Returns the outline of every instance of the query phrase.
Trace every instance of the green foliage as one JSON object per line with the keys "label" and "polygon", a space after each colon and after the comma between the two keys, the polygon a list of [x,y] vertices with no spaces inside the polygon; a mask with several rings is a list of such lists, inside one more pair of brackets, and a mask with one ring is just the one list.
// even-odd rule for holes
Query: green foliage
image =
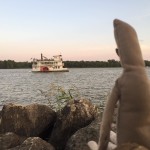
{"label": "green foliage", "polygon": [[48,101],[48,105],[53,109],[56,111],[60,111],[66,104],[68,102],[72,100],[81,98],[80,95],[79,91],[78,90],[75,86],[70,87],[72,88],[66,89],[65,89],[61,86],[55,85],[57,84],[52,83],[47,91],[39,90],[41,92],[42,96],[44,96],[47,101]]}

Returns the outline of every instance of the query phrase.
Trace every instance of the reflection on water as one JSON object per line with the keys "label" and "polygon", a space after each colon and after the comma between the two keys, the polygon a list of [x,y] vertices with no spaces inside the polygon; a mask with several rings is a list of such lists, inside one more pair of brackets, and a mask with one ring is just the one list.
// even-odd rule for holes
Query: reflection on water
{"label": "reflection on water", "polygon": [[[30,69],[0,69],[0,105],[1,105],[12,102],[12,103],[25,104],[29,104],[35,102],[44,104],[48,104],[47,100],[45,98],[41,93],[40,90],[45,91],[49,90],[50,87],[53,82],[57,85],[64,87],[66,89],[68,89],[74,86],[80,91],[81,96],[91,100],[93,103],[98,104],[105,101],[107,96],[115,81],[120,75],[122,71],[122,68],[80,68],[78,69],[70,69],[69,72],[51,73],[32,73]],[[150,68],[147,68],[148,73],[150,78]]]}

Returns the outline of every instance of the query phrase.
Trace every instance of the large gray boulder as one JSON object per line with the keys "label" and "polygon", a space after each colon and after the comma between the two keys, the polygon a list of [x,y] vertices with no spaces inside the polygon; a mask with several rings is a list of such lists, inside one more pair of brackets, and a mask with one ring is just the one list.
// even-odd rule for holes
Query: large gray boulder
{"label": "large gray boulder", "polygon": [[58,115],[57,119],[55,124],[50,138],[49,141],[56,149],[57,150],[64,150],[64,149],[69,138],[78,130],[88,125],[96,118],[97,114],[97,110],[96,106],[91,103],[90,101],[86,100],[74,100],[70,102],[69,102],[61,111]]}
{"label": "large gray boulder", "polygon": [[53,146],[45,141],[38,137],[30,137],[28,138],[20,145],[16,147],[9,149],[10,150],[55,150]]}
{"label": "large gray boulder", "polygon": [[88,142],[92,140],[94,141],[98,141],[99,137],[100,124],[101,120],[101,115],[96,119],[89,125],[83,128],[79,129],[76,133],[72,135],[70,139],[68,141],[66,145],[66,146],[65,150],[90,150],[90,149],[87,144]]}
{"label": "large gray boulder", "polygon": [[56,114],[52,109],[45,105],[35,104],[33,104],[25,106],[9,104],[4,106],[2,110],[1,126],[1,131],[2,133],[9,132],[13,132],[21,136],[25,136],[27,137],[34,136],[38,136],[42,137],[46,130],[52,130],[53,125],[55,120],[56,120]]}

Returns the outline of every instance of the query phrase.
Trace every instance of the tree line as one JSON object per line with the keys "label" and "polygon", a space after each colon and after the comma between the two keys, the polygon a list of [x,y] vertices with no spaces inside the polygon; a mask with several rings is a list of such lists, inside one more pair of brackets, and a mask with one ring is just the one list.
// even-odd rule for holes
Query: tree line
{"label": "tree line", "polygon": [[32,63],[30,62],[16,62],[13,60],[3,60],[5,61],[0,61],[0,69],[11,69],[24,68],[31,68],[32,67]]}
{"label": "tree line", "polygon": [[65,61],[64,63],[66,67],[71,68],[92,68],[107,67],[121,67],[120,62],[112,59],[113,60],[103,61]]}
{"label": "tree line", "polygon": [[[104,61],[82,61],[84,60],[80,61],[64,61],[64,63],[65,67],[72,68],[98,68],[102,67],[100,68],[105,67],[121,67],[121,66],[120,62],[113,59],[112,60]],[[0,69],[10,69],[25,68],[32,68],[32,62],[16,62],[13,60],[3,60],[5,61],[0,61]],[[145,61],[145,66],[149,66],[150,68],[150,61],[146,60]]]}

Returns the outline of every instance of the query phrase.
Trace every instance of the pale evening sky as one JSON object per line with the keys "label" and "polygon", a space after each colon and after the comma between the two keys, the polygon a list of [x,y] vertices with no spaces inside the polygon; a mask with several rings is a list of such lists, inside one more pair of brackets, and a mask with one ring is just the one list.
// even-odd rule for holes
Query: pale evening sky
{"label": "pale evening sky", "polygon": [[17,61],[30,61],[31,58],[40,58],[40,53],[42,53],[49,58],[54,55],[61,54],[63,55],[64,60],[99,60],[118,59],[115,53],[116,46],[113,33],[113,20],[117,18],[127,22],[133,26],[137,31],[144,59],[146,60],[150,60],[150,0],[127,0],[123,1],[119,0],[0,0],[0,60],[7,60],[9,59]]}

